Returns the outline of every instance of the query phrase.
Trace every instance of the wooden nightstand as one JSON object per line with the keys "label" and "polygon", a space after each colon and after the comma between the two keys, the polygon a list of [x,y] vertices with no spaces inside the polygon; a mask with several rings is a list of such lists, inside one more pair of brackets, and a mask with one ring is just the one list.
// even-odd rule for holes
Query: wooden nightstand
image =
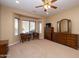
{"label": "wooden nightstand", "polygon": [[8,40],[0,40],[0,58],[4,58],[7,57],[8,49]]}

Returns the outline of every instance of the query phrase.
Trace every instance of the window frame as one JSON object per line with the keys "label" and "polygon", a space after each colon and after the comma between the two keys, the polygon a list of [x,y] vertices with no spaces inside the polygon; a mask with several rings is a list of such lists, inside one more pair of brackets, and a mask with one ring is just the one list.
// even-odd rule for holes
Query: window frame
{"label": "window frame", "polygon": [[36,22],[33,20],[21,20],[24,21],[28,21],[29,23],[29,33],[30,31],[30,22],[35,22],[35,32],[36,30]]}
{"label": "window frame", "polygon": [[[29,20],[23,20],[20,22],[27,21],[29,22]],[[20,24],[23,26],[23,23]],[[23,33],[23,29],[21,32]],[[30,26],[30,25],[29,24],[29,26]],[[22,26],[22,28],[23,28],[23,27]]]}
{"label": "window frame", "polygon": [[[35,30],[33,31],[36,31],[36,22],[32,20],[29,21],[29,25],[30,27],[30,22],[34,22],[35,24]],[[29,26],[29,30],[30,32],[30,28]]]}

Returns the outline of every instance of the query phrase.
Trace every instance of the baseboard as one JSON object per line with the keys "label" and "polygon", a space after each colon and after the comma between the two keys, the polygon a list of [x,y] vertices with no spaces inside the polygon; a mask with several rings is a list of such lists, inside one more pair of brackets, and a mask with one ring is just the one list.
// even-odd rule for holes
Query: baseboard
{"label": "baseboard", "polygon": [[21,42],[18,41],[17,42],[10,44],[7,46],[12,46],[17,44]]}

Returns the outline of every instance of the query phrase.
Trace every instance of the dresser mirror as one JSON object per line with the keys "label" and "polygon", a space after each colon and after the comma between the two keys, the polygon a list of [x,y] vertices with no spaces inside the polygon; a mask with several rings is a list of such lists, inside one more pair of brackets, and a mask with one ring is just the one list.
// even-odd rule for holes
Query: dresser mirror
{"label": "dresser mirror", "polygon": [[57,32],[60,32],[71,33],[71,20],[67,19],[64,19],[57,22]]}

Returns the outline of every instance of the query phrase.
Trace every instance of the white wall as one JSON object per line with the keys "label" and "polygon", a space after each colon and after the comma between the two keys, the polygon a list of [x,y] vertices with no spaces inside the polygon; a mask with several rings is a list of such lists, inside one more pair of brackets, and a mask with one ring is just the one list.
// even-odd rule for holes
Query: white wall
{"label": "white wall", "polygon": [[57,23],[56,22],[63,19],[70,19],[72,22],[72,33],[77,34],[79,34],[79,6],[77,6],[73,8],[72,9],[61,12],[50,17],[51,20],[49,21],[51,22],[53,27],[54,27],[54,30],[56,33],[57,29]]}
{"label": "white wall", "polygon": [[13,17],[12,11],[7,8],[3,7],[1,7],[1,40],[9,40],[10,43],[13,43],[14,42],[13,35],[13,19],[12,15]]}
{"label": "white wall", "polygon": [[[0,6],[0,28],[1,26],[1,4]],[[0,29],[0,40],[1,38],[1,27]]]}
{"label": "white wall", "polygon": [[34,17],[39,17],[39,16],[29,13],[19,10],[8,8],[10,7],[1,6],[1,19],[0,23],[1,21],[1,26],[0,27],[1,31],[0,32],[1,32],[0,36],[1,34],[1,39],[4,40],[9,40],[10,45],[11,44],[13,44],[18,41],[15,39],[14,38],[14,19],[13,21],[14,17],[14,13],[23,14],[21,15],[26,15]]}

